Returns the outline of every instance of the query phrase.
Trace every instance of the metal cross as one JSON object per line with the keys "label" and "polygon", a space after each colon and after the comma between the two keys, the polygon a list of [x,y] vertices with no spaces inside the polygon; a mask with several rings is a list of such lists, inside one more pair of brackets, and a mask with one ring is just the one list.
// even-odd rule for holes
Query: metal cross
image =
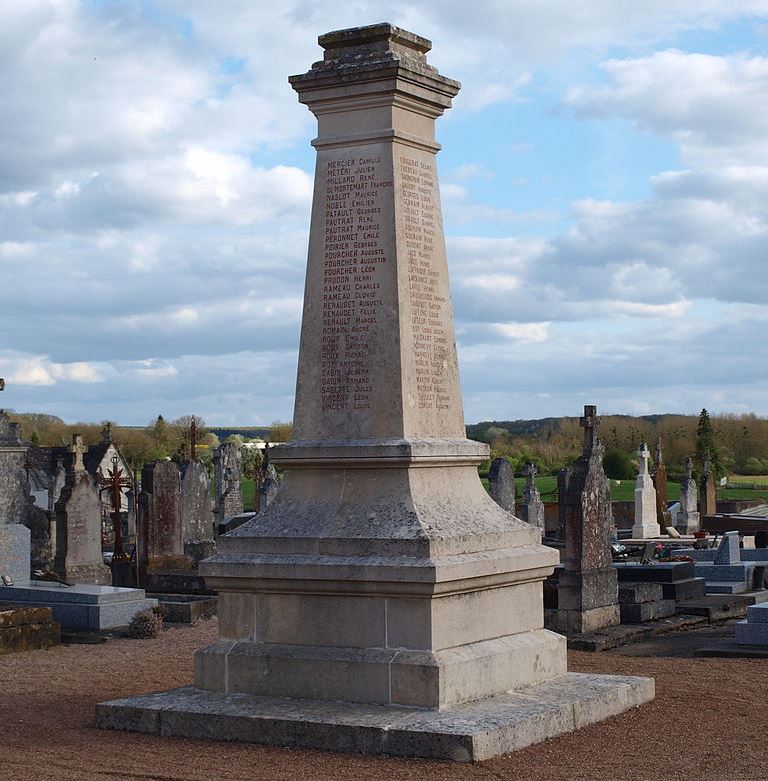
{"label": "metal cross", "polygon": [[120,513],[122,505],[122,491],[124,487],[129,489],[133,487],[133,481],[128,477],[123,476],[123,472],[118,465],[120,460],[115,453],[111,459],[113,466],[106,477],[99,471],[97,478],[97,482],[103,490],[108,490],[110,494],[115,538],[113,560],[120,561],[128,558],[123,549],[121,524],[120,523]]}
{"label": "metal cross", "polygon": [[532,485],[536,476],[539,473],[535,464],[530,462],[525,465],[523,470],[523,474],[527,479],[528,485]]}

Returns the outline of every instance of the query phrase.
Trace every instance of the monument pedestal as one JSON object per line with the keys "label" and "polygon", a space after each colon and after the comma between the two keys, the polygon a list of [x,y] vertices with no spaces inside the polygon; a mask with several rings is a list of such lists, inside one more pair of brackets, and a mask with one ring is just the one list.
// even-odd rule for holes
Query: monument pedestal
{"label": "monument pedestal", "polygon": [[199,564],[207,585],[219,594],[219,641],[195,654],[195,687],[100,705],[96,723],[105,727],[354,751],[473,760],[509,751],[643,702],[654,695],[651,680],[566,675],[566,639],[543,628],[542,583],[558,562],[558,552],[541,545],[541,533],[498,506],[483,489],[476,468],[488,455],[488,447],[465,438],[435,159],[434,120],[447,109],[460,86],[426,63],[430,42],[386,23],[322,35],[325,59],[291,83],[319,120],[318,150],[292,443],[269,449],[271,459],[285,474],[274,500],[260,514],[219,539],[217,554]]}
{"label": "monument pedestal", "polygon": [[440,711],[401,707],[213,693],[190,687],[98,704],[96,718],[98,727],[168,736],[263,744],[299,748],[309,748],[359,754],[411,757],[469,762],[486,760],[597,722],[643,704],[654,698],[654,681],[648,678],[570,673],[550,682]]}

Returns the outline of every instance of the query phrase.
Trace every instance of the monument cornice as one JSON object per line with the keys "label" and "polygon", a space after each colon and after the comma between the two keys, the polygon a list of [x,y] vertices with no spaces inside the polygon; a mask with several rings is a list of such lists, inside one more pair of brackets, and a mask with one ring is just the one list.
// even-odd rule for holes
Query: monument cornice
{"label": "monument cornice", "polygon": [[270,459],[284,468],[298,467],[333,468],[369,468],[373,466],[399,468],[410,466],[419,467],[458,465],[476,466],[489,457],[489,445],[471,440],[442,438],[426,439],[397,439],[331,440],[299,440],[276,446],[270,450]]}

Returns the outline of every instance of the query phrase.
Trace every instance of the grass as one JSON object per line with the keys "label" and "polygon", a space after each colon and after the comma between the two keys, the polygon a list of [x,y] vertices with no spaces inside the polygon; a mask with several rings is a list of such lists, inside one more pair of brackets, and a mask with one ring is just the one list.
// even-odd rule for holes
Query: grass
{"label": "grass", "polygon": [[[760,499],[768,503],[768,476],[728,476],[729,483],[739,483],[756,484],[760,486],[757,490],[750,488],[717,488],[717,500],[754,499]],[[617,481],[611,480],[611,487],[612,501],[634,501],[635,479]],[[543,501],[556,501],[557,478],[553,476],[538,476],[535,481]],[[244,477],[241,482],[244,508],[255,508],[255,482]],[[680,488],[678,481],[668,481],[667,485],[668,499],[673,502],[679,500]],[[525,478],[519,477],[515,479],[516,497],[521,498],[525,485]],[[487,491],[489,486],[487,478],[483,477],[481,481]]]}
{"label": "grass", "polygon": [[256,492],[255,483],[252,479],[242,478],[241,481],[241,489],[243,497],[243,507],[246,509],[254,509],[256,505],[255,496]]}

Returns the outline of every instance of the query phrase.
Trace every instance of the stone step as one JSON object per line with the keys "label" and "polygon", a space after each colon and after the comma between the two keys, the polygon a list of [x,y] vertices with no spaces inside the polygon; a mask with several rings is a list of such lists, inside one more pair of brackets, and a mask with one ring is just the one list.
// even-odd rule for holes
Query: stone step
{"label": "stone step", "polygon": [[56,645],[60,642],[60,625],[52,620],[51,608],[43,607],[18,606],[10,604],[1,604],[0,609],[0,655],[15,652],[44,649]]}
{"label": "stone step", "polygon": [[676,609],[674,600],[659,600],[654,602],[646,602],[639,604],[621,604],[620,609],[621,619],[622,623],[642,623],[674,615]]}
{"label": "stone step", "polygon": [[737,643],[742,644],[768,645],[768,623],[753,623],[746,621],[741,621],[736,624],[735,633],[735,639]]}
{"label": "stone step", "polygon": [[751,584],[746,581],[737,582],[735,581],[708,581],[706,588],[707,594],[740,594],[750,590]]}
{"label": "stone step", "polygon": [[663,599],[673,599],[677,601],[693,599],[704,597],[706,593],[706,582],[704,578],[692,577],[687,579],[681,580],[671,583],[662,583]]}
{"label": "stone step", "polygon": [[703,577],[708,581],[746,581],[751,580],[751,574],[755,564],[737,564],[727,565],[705,564],[696,564],[695,568],[696,576]]}
{"label": "stone step", "polygon": [[764,602],[756,605],[749,606],[747,610],[747,620],[750,624],[754,623],[759,624],[765,623],[768,624],[768,602]]}
{"label": "stone step", "polygon": [[620,583],[618,592],[619,603],[623,605],[635,605],[650,602],[655,602],[663,599],[663,590],[661,584],[645,582],[647,583]]}

